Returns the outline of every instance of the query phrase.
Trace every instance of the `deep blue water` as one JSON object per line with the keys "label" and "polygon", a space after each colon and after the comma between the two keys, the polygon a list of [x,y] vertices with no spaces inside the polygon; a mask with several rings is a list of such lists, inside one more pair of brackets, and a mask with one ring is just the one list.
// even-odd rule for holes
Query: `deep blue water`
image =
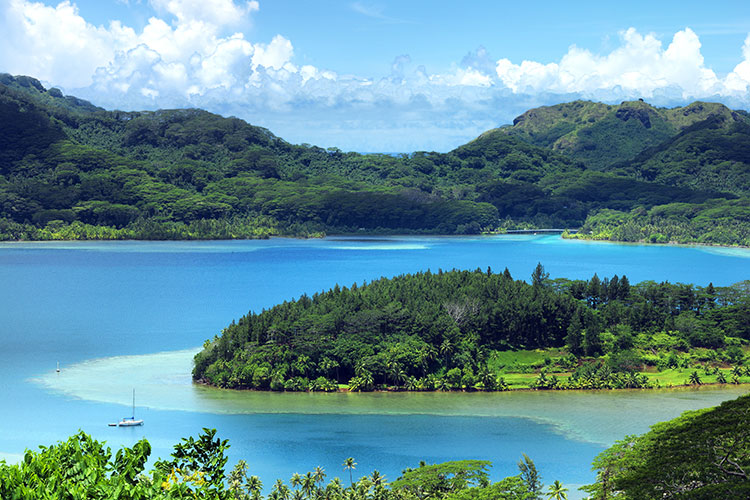
{"label": "deep blue water", "polygon": [[[249,310],[259,311],[281,301],[340,285],[421,270],[490,268],[499,273],[507,266],[515,278],[527,279],[539,261],[553,277],[585,278],[627,274],[632,284],[646,279],[724,285],[750,278],[750,251],[663,246],[622,245],[565,241],[554,235],[474,238],[332,238],[321,240],[285,240],[214,242],[131,242],[0,244],[0,404],[4,424],[0,429],[0,453],[19,454],[26,448],[59,440],[81,428],[116,445],[144,435],[153,442],[156,454],[164,455],[180,437],[198,433],[201,427],[215,427],[233,443],[232,458],[245,458],[257,471],[282,475],[323,465],[332,474],[343,476],[342,459],[354,455],[363,474],[377,468],[393,480],[404,467],[415,465],[419,460],[436,461],[458,458],[486,458],[494,461],[497,476],[512,474],[522,451],[534,458],[546,479],[577,483],[591,481],[590,462],[603,444],[571,440],[548,426],[524,418],[416,415],[224,415],[194,411],[143,410],[148,424],[141,429],[109,429],[101,424],[125,413],[121,406],[72,398],[48,391],[28,379],[53,370],[58,361],[63,367],[92,358],[150,353],[196,347]],[[268,485],[276,478],[260,475]]]}

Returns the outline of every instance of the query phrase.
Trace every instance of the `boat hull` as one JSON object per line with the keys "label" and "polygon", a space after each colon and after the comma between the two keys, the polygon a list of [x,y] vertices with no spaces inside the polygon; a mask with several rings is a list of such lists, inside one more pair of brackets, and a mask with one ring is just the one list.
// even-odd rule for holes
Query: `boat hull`
{"label": "boat hull", "polygon": [[119,422],[118,422],[117,426],[120,427],[141,426],[143,425],[144,421],[142,420],[123,420]]}

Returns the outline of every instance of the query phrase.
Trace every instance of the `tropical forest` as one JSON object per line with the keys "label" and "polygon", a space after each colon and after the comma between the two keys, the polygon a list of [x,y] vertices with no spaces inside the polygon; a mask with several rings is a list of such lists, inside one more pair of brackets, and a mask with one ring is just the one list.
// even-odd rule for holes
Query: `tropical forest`
{"label": "tropical forest", "polygon": [[637,100],[616,105],[579,101],[533,109],[516,118],[513,124],[489,131],[447,153],[420,151],[391,154],[363,154],[288,142],[264,128],[197,109],[146,111],[109,111],[44,85],[32,77],[0,74],[0,240],[146,239],[158,240],[266,238],[272,236],[314,237],[329,234],[473,234],[554,228],[567,237],[632,242],[750,245],[749,209],[750,114],[717,103],[697,102],[679,108],[658,108]]}

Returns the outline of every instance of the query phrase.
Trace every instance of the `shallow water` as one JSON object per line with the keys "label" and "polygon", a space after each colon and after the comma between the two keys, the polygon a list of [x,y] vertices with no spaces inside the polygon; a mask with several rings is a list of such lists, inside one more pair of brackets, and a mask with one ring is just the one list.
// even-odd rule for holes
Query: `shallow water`
{"label": "shallow water", "polygon": [[[391,415],[399,416],[414,415],[456,417],[511,417],[528,419],[551,427],[565,438],[606,446],[628,434],[646,432],[652,423],[679,415],[682,411],[713,405],[748,392],[748,386],[707,387],[652,390],[595,391],[514,391],[498,393],[390,392],[358,393],[284,393],[225,390],[192,384],[189,374],[196,349],[146,355],[122,356],[92,360],[76,364],[59,373],[51,371],[32,380],[51,390],[77,399],[114,404],[126,402],[133,387],[138,387],[138,408],[219,414]],[[131,374],[124,379],[122,373]],[[619,418],[626,413],[629,418]]]}
{"label": "shallow water", "polygon": [[[180,437],[197,434],[202,427],[216,427],[222,437],[231,439],[231,459],[245,458],[266,483],[322,464],[332,475],[343,475],[342,459],[354,456],[363,475],[376,467],[393,480],[403,468],[419,462],[464,458],[485,458],[493,461],[495,478],[513,473],[521,452],[534,458],[548,484],[556,478],[570,485],[592,481],[589,463],[600,450],[626,434],[643,432],[653,423],[678,415],[683,410],[711,406],[748,390],[743,388],[660,391],[469,394],[301,394],[239,393],[192,386],[189,375],[191,353],[233,319],[287,299],[341,285],[427,269],[509,269],[515,278],[527,278],[539,261],[553,277],[585,278],[627,274],[632,283],[647,279],[726,285],[750,277],[750,250],[629,245],[560,240],[557,236],[527,236],[475,238],[353,238],[212,242],[119,242],[0,244],[0,401],[5,421],[0,433],[0,455],[14,459],[26,448],[61,440],[80,428],[116,447],[146,437],[153,443],[155,456],[165,456]],[[119,429],[105,426],[129,412],[132,388],[137,389],[137,416],[147,420],[143,428]],[[58,361],[63,371],[53,371]]]}

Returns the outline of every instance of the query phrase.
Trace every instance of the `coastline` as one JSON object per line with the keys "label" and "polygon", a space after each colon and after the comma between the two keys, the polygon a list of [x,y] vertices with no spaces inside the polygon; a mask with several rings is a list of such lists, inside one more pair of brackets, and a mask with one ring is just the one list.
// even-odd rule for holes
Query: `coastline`
{"label": "coastline", "polygon": [[675,241],[662,242],[651,242],[644,239],[637,241],[631,241],[613,240],[601,238],[580,236],[583,233],[575,233],[569,235],[561,234],[560,238],[565,240],[572,241],[597,242],[630,245],[636,245],[676,247],[698,247],[715,248],[738,249],[750,249],[750,246],[737,244],[720,244],[700,242],[685,242],[683,243]]}
{"label": "coastline", "polygon": [[[340,238],[344,239],[411,238],[438,238],[442,239],[459,238],[485,238],[526,236],[537,237],[551,237],[556,234],[545,233],[537,234],[531,230],[527,233],[490,232],[473,234],[396,233],[367,232],[357,233],[327,233],[312,235],[268,235],[256,237],[222,238],[160,239],[113,238],[69,239],[28,239],[0,240],[0,245],[47,244],[61,243],[65,244],[76,243],[137,242],[142,243],[161,243],[178,242],[187,243],[243,241],[288,240],[320,240]],[[750,250],[750,246],[735,244],[719,244],[699,242],[682,242],[671,241],[662,243],[643,240],[637,242],[603,239],[591,237],[580,237],[580,232],[569,236],[562,233],[557,235],[561,240],[600,243],[631,246],[668,247],[676,247],[737,250]]]}
{"label": "coastline", "polygon": [[210,389],[224,391],[231,391],[239,393],[301,394],[327,394],[334,393],[357,394],[482,394],[492,394],[522,392],[549,393],[558,393],[565,392],[570,393],[589,392],[602,393],[664,391],[674,391],[690,389],[694,390],[737,387],[738,388],[747,387],[750,391],[750,381],[737,383],[722,383],[710,382],[697,385],[689,384],[630,388],[548,388],[512,387],[502,390],[467,389],[445,390],[412,390],[397,388],[381,388],[368,391],[350,391],[348,387],[340,387],[335,391],[316,391],[312,390],[300,391],[278,391],[249,388],[225,388],[212,385],[204,381],[198,381],[192,380],[193,384]]}

